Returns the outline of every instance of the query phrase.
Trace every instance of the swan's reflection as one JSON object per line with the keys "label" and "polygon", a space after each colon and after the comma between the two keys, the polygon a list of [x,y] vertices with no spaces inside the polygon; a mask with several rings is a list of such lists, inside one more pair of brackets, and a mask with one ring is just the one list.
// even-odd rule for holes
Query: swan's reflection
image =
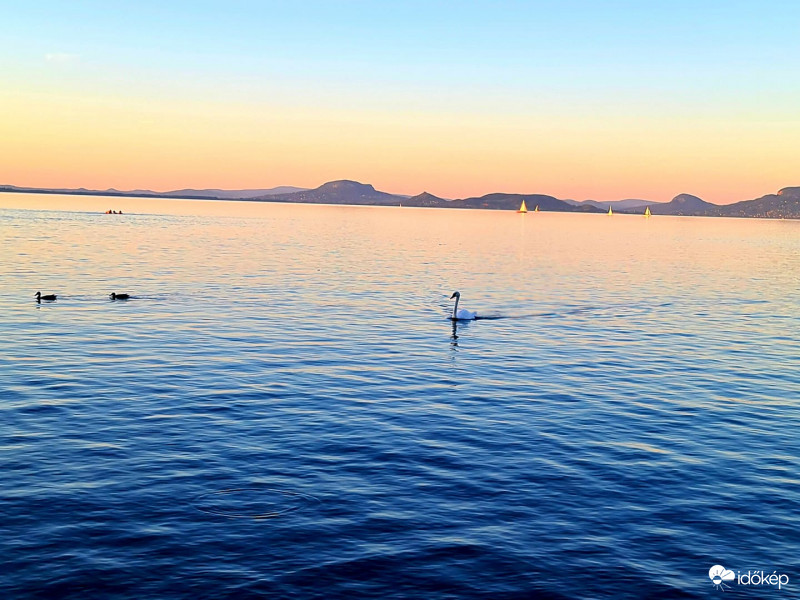
{"label": "swan's reflection", "polygon": [[468,328],[472,321],[467,321],[451,320],[452,328],[450,339],[450,344],[453,349],[458,348],[458,338],[459,340],[458,329],[459,327]]}
{"label": "swan's reflection", "polygon": [[451,342],[451,347],[456,348],[459,346],[457,341],[459,336],[457,335],[458,321],[456,320],[451,321],[452,325]]}

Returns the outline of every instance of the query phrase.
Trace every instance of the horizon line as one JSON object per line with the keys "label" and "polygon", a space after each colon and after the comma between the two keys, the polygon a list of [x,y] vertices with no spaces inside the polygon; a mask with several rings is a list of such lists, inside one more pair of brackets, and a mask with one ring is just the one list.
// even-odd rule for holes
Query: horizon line
{"label": "horizon line", "polygon": [[[445,201],[454,201],[481,198],[495,194],[522,196],[545,196],[564,201],[569,201],[582,203],[593,202],[601,203],[622,202],[631,200],[646,202],[652,204],[666,204],[683,195],[693,196],[716,206],[726,206],[740,202],[756,199],[768,195],[780,195],[783,190],[789,189],[800,186],[784,186],[774,192],[769,192],[755,198],[746,198],[723,204],[718,204],[704,200],[699,196],[685,192],[680,192],[667,201],[650,200],[646,198],[635,198],[630,196],[611,200],[598,200],[594,198],[587,198],[580,200],[571,197],[563,198],[550,194],[535,192],[507,192],[495,191],[480,195],[465,196],[460,198],[450,198],[439,196],[425,190],[414,195],[402,194],[380,190],[370,183],[363,183],[354,179],[332,179],[312,188],[284,184],[268,187],[226,188],[220,187],[184,187],[160,191],[147,188],[139,188],[127,190],[111,187],[103,189],[80,187],[75,188],[67,187],[48,187],[22,186],[6,183],[0,184],[0,191],[25,193],[48,192],[52,193],[65,192],[82,192],[86,195],[101,195],[109,192],[121,195],[141,196],[146,195],[159,196],[184,191],[189,195],[192,191],[199,192],[207,191],[238,192],[268,191],[284,188],[295,188],[296,191],[280,192],[273,195],[291,194],[316,190],[328,184],[342,182],[354,183],[359,185],[372,187],[375,191],[388,194],[402,198],[413,198],[425,193]],[[224,200],[233,200],[237,198],[223,199]],[[238,198],[242,200],[248,200],[248,198]]]}

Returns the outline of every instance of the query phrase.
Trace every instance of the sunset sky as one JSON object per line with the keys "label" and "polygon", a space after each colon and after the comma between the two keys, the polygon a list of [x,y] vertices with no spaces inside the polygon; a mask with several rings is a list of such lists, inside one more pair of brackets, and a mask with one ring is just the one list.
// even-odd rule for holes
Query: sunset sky
{"label": "sunset sky", "polygon": [[800,184],[800,4],[795,0],[750,2],[713,0],[633,1],[320,1],[37,1],[4,6],[0,39],[0,185],[121,189],[313,187],[333,179],[354,179],[393,193],[416,194],[424,190],[450,199],[497,191],[550,194],[562,198],[610,200],[635,197],[665,202],[682,191],[719,204],[748,199]]}

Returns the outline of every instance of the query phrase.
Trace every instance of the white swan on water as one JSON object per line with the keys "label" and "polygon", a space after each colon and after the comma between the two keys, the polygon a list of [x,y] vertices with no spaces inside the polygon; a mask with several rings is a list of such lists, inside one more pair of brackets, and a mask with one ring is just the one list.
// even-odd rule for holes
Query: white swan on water
{"label": "white swan on water", "polygon": [[477,313],[469,311],[465,309],[458,310],[458,305],[460,297],[460,292],[457,291],[453,293],[450,299],[455,298],[456,301],[454,307],[452,316],[450,317],[452,321],[467,320],[475,320],[477,317]]}

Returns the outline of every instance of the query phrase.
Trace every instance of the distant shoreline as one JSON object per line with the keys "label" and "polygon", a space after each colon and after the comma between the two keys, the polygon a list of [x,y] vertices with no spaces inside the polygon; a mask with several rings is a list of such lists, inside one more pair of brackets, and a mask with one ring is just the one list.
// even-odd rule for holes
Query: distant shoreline
{"label": "distant shoreline", "polygon": [[203,196],[171,196],[158,194],[127,192],[110,192],[90,190],[63,190],[41,189],[27,188],[13,189],[9,189],[5,187],[0,187],[0,193],[14,193],[37,194],[82,196],[101,197],[119,197],[165,199],[209,200],[222,201],[234,200],[235,201],[246,201],[249,199],[239,198],[226,198]]}
{"label": "distant shoreline", "polygon": [[652,216],[695,216],[780,219],[800,219],[800,187],[789,187],[753,200],[746,200],[726,205],[716,205],[689,194],[680,194],[667,203],[631,199],[605,202],[589,200],[582,201],[562,200],[545,194],[523,194],[493,193],[478,197],[449,200],[424,192],[416,196],[404,196],[378,191],[372,185],[346,180],[328,182],[315,189],[292,188],[288,186],[259,190],[176,190],[162,193],[149,190],[124,191],[113,189],[106,190],[41,188],[19,187],[11,185],[0,185],[0,192],[5,193],[178,200],[196,200],[287,203],[329,205],[453,208],[487,210],[517,210],[523,202],[532,213],[535,207],[544,212],[606,213],[612,208],[614,213],[642,215],[648,207]]}

